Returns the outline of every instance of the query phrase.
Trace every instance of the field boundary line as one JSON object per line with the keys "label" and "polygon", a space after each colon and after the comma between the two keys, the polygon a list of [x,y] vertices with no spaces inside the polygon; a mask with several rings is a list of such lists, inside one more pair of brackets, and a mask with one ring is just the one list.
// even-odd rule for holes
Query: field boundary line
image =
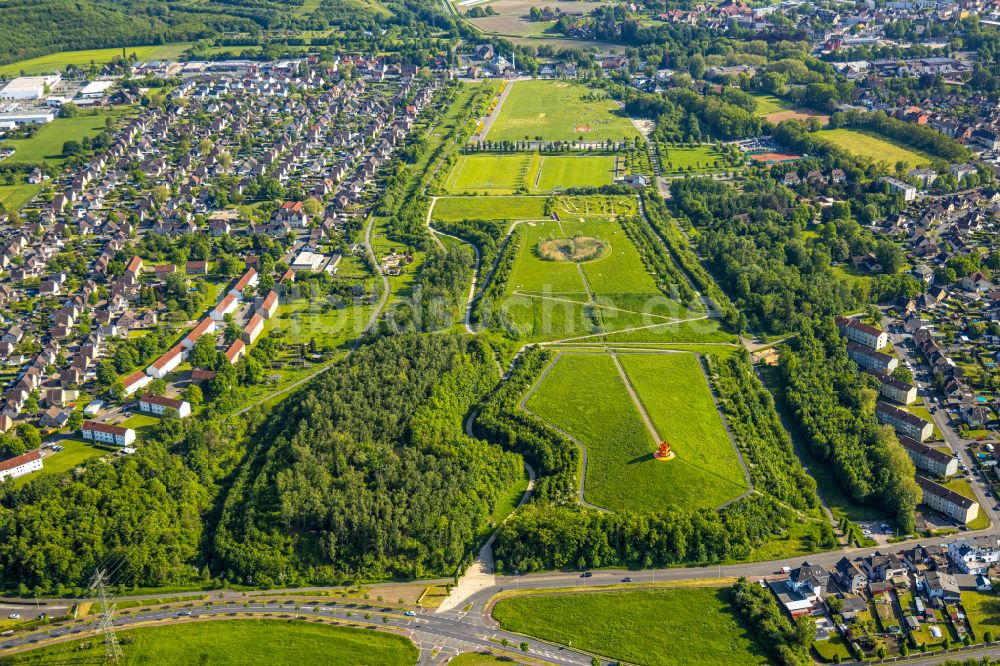
{"label": "field boundary line", "polygon": [[663,440],[652,422],[644,405],[635,390],[617,355],[613,349],[607,351],[613,361],[626,388],[649,433],[653,437],[654,447],[660,444]]}
{"label": "field boundary line", "polygon": [[599,309],[610,310],[664,319],[666,321],[656,325],[681,322],[683,320],[663,315],[652,313],[648,313],[621,308],[614,306],[600,304],[593,299],[594,294],[590,289],[584,277],[585,285],[588,289],[587,293],[591,296],[592,300],[588,301],[577,301],[570,299],[553,296],[546,296],[520,290],[515,290],[512,294],[540,300],[550,300],[575,304],[583,306],[591,306]]}

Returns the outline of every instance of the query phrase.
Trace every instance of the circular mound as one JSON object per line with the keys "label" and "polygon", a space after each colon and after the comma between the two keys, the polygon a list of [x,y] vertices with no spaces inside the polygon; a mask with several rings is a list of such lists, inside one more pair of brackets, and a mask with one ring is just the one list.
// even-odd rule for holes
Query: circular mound
{"label": "circular mound", "polygon": [[541,240],[538,246],[538,253],[542,259],[550,261],[573,262],[580,263],[600,259],[607,254],[611,246],[609,242],[598,238],[582,236],[576,236],[572,238],[560,238]]}
{"label": "circular mound", "polygon": [[577,124],[574,129],[577,132],[591,132],[591,127],[587,124]]}

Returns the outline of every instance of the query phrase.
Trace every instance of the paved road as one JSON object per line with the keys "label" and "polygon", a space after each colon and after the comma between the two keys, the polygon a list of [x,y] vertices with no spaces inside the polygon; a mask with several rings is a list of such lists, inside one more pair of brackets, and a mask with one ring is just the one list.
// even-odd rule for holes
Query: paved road
{"label": "paved road", "polygon": [[[513,633],[471,624],[458,617],[421,612],[410,618],[397,609],[385,609],[379,605],[342,604],[331,601],[318,606],[303,601],[297,610],[293,604],[269,603],[229,603],[181,608],[160,609],[119,616],[114,623],[118,628],[154,623],[183,623],[204,619],[220,619],[243,616],[274,616],[320,618],[357,623],[374,629],[385,628],[400,630],[411,637],[421,649],[421,663],[437,663],[430,654],[434,648],[447,643],[454,651],[499,650],[505,638],[515,652],[523,641],[529,643],[528,653],[550,663],[568,666],[585,666],[590,664],[590,655]],[[43,632],[13,637],[0,641],[0,649],[6,654],[32,648],[38,643],[48,643],[59,639],[68,640],[92,633],[98,626],[97,618],[80,624],[66,623],[57,625]]]}

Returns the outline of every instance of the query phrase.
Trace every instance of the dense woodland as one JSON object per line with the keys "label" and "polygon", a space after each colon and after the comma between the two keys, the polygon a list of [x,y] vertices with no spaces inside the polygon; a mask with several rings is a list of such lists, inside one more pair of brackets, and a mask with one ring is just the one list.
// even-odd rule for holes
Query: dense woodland
{"label": "dense woodland", "polygon": [[495,385],[498,379],[490,348],[478,339],[448,335],[410,335],[384,338],[360,350],[309,387],[251,439],[252,450],[228,496],[212,546],[213,556],[227,579],[257,585],[287,584],[307,581],[332,583],[357,578],[415,577],[452,574],[489,523],[502,495],[522,477],[520,457],[484,441],[467,438],[461,426],[465,413]]}
{"label": "dense woodland", "polygon": [[820,320],[815,326],[806,324],[791,345],[792,349],[781,356],[781,369],[786,382],[786,396],[812,452],[830,465],[847,493],[860,503],[875,503],[892,513],[903,534],[914,530],[914,512],[921,499],[921,491],[914,481],[915,469],[909,456],[899,443],[891,427],[880,425],[875,418],[874,409],[878,392],[872,382],[860,376],[856,366],[847,356],[845,343],[830,318]]}
{"label": "dense woodland", "polygon": [[732,588],[733,601],[736,608],[760,645],[782,666],[803,666],[813,664],[810,649],[815,633],[815,623],[809,616],[802,616],[793,621],[786,615],[771,591],[764,587],[741,577]]}

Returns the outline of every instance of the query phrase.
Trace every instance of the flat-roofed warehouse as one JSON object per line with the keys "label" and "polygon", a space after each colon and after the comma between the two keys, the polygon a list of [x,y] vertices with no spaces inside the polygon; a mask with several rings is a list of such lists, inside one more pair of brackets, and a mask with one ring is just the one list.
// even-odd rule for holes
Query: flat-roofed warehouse
{"label": "flat-roofed warehouse", "polygon": [[43,98],[47,93],[46,87],[50,89],[61,80],[61,75],[57,75],[21,77],[16,78],[7,83],[0,91],[0,99],[17,100],[30,100]]}

